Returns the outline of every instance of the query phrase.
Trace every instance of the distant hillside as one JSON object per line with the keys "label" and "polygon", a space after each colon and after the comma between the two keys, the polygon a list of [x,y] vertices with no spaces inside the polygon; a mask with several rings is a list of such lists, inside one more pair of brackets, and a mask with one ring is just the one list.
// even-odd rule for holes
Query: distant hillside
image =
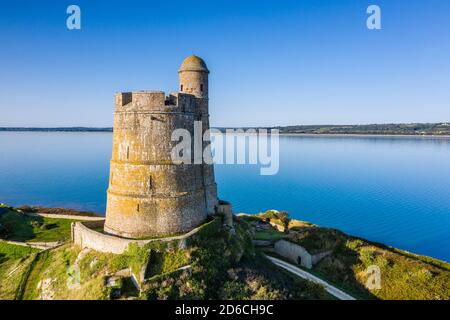
{"label": "distant hillside", "polygon": [[[279,129],[281,134],[342,134],[373,135],[442,135],[440,136],[450,135],[450,123],[413,123],[411,124],[380,124],[358,125],[304,125],[288,126],[266,127],[264,129]],[[220,130],[224,132],[227,128],[220,128]],[[245,130],[250,128],[239,128]]]}
{"label": "distant hillside", "polygon": [[[367,135],[425,135],[450,136],[450,123],[413,123],[409,124],[379,124],[357,125],[303,125],[287,126],[261,127],[261,129],[279,129],[281,134],[344,134]],[[33,127],[0,127],[0,131],[17,131],[40,132],[112,132],[114,128],[108,127],[101,128],[93,127],[55,127],[51,128]],[[236,127],[232,128],[215,128],[223,132],[227,129],[259,129],[256,127]]]}
{"label": "distant hillside", "polygon": [[91,127],[55,127],[51,128],[35,127],[0,127],[0,132],[3,131],[7,131],[20,132],[18,131],[27,132],[111,132],[114,130],[110,127],[101,128]]}

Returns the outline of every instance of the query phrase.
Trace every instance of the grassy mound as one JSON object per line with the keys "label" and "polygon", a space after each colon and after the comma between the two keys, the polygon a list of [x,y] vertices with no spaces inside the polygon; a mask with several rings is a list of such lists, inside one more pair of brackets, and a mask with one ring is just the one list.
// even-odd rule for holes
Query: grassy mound
{"label": "grassy mound", "polygon": [[20,211],[10,207],[1,207],[2,213],[0,213],[0,224],[4,230],[0,236],[0,237],[6,240],[25,242],[47,242],[66,241],[70,239],[71,229],[71,223],[77,220],[66,219],[50,218],[35,216],[29,216]]}
{"label": "grassy mound", "polygon": [[[371,298],[397,300],[450,300],[450,265],[438,260],[413,255],[379,244],[372,243],[364,240],[346,236],[344,241],[339,241],[331,256],[324,258],[314,269],[335,283],[338,283],[364,298]],[[377,266],[380,271],[380,288],[367,289],[367,283],[369,279],[369,266]]]}
{"label": "grassy mound", "polygon": [[331,299],[323,288],[306,281],[299,279],[281,271],[271,264],[263,257],[256,253],[251,243],[251,235],[247,224],[242,221],[236,221],[236,235],[231,234],[220,224],[216,223],[193,239],[193,246],[189,252],[191,271],[177,270],[171,274],[163,274],[152,278],[145,284],[144,297],[150,299]]}
{"label": "grassy mound", "polygon": [[303,227],[296,227],[294,231],[289,234],[286,239],[303,247],[311,254],[315,254],[326,251],[334,250],[346,239],[346,235],[338,230],[334,229],[324,228],[313,226],[307,226]]}

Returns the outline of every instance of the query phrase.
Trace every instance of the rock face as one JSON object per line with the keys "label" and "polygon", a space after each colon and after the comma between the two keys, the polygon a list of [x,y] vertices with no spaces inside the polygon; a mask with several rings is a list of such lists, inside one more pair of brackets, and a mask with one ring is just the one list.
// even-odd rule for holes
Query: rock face
{"label": "rock face", "polygon": [[180,92],[170,94],[167,98],[164,92],[154,91],[129,92],[116,94],[116,107],[114,121],[113,145],[106,213],[105,232],[129,238],[164,236],[190,231],[204,221],[208,214],[214,213],[217,202],[217,194],[213,166],[202,163],[198,164],[173,164],[171,156],[172,148],[180,142],[171,140],[172,132],[177,129],[186,129],[191,135],[191,145],[194,146],[194,122],[201,121],[203,133],[209,128],[208,99],[208,70],[204,61],[192,55],[184,61],[179,71],[180,85]]}

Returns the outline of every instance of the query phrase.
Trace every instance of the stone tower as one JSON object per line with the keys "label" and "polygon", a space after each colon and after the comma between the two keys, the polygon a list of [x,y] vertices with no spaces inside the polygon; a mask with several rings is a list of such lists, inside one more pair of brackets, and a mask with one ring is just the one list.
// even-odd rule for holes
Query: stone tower
{"label": "stone tower", "polygon": [[115,99],[113,145],[107,201],[105,232],[128,238],[141,238],[171,235],[189,231],[203,222],[209,214],[214,213],[217,202],[217,194],[212,165],[200,164],[173,164],[171,157],[171,151],[176,142],[171,141],[172,132],[177,129],[187,129],[194,139],[194,122],[201,121],[203,132],[209,128],[208,99],[208,70],[204,61],[200,57],[192,56],[184,60],[179,71],[180,85],[180,92],[171,94],[166,97],[165,93],[160,91],[146,91],[117,93]]}

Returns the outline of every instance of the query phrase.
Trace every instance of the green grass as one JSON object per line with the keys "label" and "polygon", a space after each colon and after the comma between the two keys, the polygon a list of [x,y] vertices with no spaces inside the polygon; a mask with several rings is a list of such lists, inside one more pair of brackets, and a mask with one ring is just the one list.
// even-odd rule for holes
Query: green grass
{"label": "green grass", "polygon": [[306,226],[304,227],[297,227],[288,235],[288,240],[301,246],[305,248],[310,254],[315,254],[326,251],[333,250],[341,243],[346,240],[346,236],[340,231],[335,229],[318,227],[312,226]]}
{"label": "green grass", "polygon": [[[189,277],[185,272],[178,271],[153,277],[145,284],[143,297],[149,299],[275,299],[330,299],[329,295],[321,287],[288,274],[281,271],[256,254],[251,243],[251,233],[248,221],[238,219],[235,224],[236,234],[232,235],[227,232],[219,221],[214,221],[196,235],[192,243],[193,247],[188,250],[189,262],[192,268],[192,273]],[[180,259],[173,259],[174,262]]]}
{"label": "green grass", "polygon": [[0,264],[9,260],[14,260],[23,258],[39,250],[35,249],[28,247],[16,245],[5,243],[7,242],[0,241]]}
{"label": "green grass", "polygon": [[37,216],[29,216],[12,209],[8,209],[8,211],[0,216],[0,222],[7,230],[6,240],[26,242],[45,242],[66,241],[70,239],[71,231],[71,223],[77,220],[41,217]]}
{"label": "green grass", "polygon": [[[338,284],[342,288],[361,298],[368,299],[397,300],[431,300],[450,299],[450,272],[446,263],[437,260],[408,253],[380,244],[349,236],[331,229],[321,228],[311,228],[311,232],[307,232],[303,242],[318,243],[323,242],[324,247],[333,250],[332,254],[319,262],[314,268],[314,272],[334,284]],[[367,272],[369,266],[376,266],[380,269],[381,285],[380,289],[370,289],[365,286],[369,276]]]}
{"label": "green grass", "polygon": [[270,230],[260,230],[256,231],[253,237],[254,240],[261,240],[274,241],[279,240],[285,237],[286,235],[283,233],[273,229],[268,229]]}
{"label": "green grass", "polygon": [[[169,248],[166,243],[152,243],[142,247],[133,244],[127,251],[120,255],[90,251],[81,256],[81,248],[69,244],[40,253],[34,262],[27,278],[23,293],[19,298],[29,300],[48,298],[62,300],[111,299],[111,289],[104,286],[106,276],[112,275],[121,270],[130,268],[139,279],[139,272],[146,263],[150,262],[151,271],[149,275],[170,272],[186,264],[187,260],[186,251],[175,248]],[[118,286],[123,288],[122,297],[138,295],[130,282],[130,278],[125,278],[118,281]],[[79,285],[73,286],[75,279],[79,279]],[[152,257],[151,253],[156,253]]]}
{"label": "green grass", "polygon": [[427,263],[432,265],[438,268],[441,268],[450,271],[450,263],[430,257],[426,256],[423,256],[412,253],[402,250],[390,247],[389,248],[389,249],[401,255]]}
{"label": "green grass", "polygon": [[[328,296],[321,287],[292,277],[267,264],[256,256],[251,241],[251,232],[248,224],[236,220],[236,234],[232,234],[224,227],[222,219],[218,218],[205,224],[200,231],[187,240],[185,248],[181,241],[167,242],[154,241],[142,247],[131,245],[125,253],[118,255],[83,250],[79,247],[68,244],[46,251],[28,253],[8,248],[4,250],[11,259],[0,265],[0,298],[11,299],[56,299],[60,300],[75,299],[111,299],[112,288],[105,288],[105,278],[111,276],[124,269],[131,269],[145,290],[140,298],[161,299],[218,299],[222,298],[263,299],[328,299]],[[127,276],[116,283],[122,290],[121,298],[138,295]],[[139,274],[147,266],[145,279],[140,279]],[[7,275],[18,267],[18,271],[6,280]],[[190,270],[179,270],[179,267],[191,265]],[[79,279],[78,285],[73,286],[73,279]]]}
{"label": "green grass", "polygon": [[[381,244],[350,236],[338,230],[313,226],[299,222],[291,221],[292,228],[286,239],[304,247],[312,253],[331,250],[332,254],[322,260],[310,271],[327,281],[361,299],[414,300],[450,300],[450,264],[433,258],[417,255]],[[370,289],[365,286],[369,276],[367,272],[370,265],[379,267],[381,274],[381,289]],[[270,239],[271,233],[256,234],[254,239]]]}
{"label": "green grass", "polygon": [[16,299],[19,294],[21,287],[24,282],[25,278],[34,259],[35,255],[38,250],[32,248],[9,244],[2,241],[0,241],[0,300],[9,300]]}
{"label": "green grass", "polygon": [[146,277],[151,277],[155,275],[163,274],[172,272],[183,266],[188,264],[188,260],[186,252],[187,251],[176,249],[167,251],[163,250],[159,251],[151,250],[148,267],[146,273]]}
{"label": "green grass", "polygon": [[[24,291],[21,298],[27,300],[41,299],[45,297],[58,300],[100,300],[109,298],[108,290],[104,285],[104,278],[107,272],[111,274],[122,268],[123,264],[117,261],[120,257],[119,255],[96,253],[98,252],[91,252],[78,261],[78,268],[75,267],[75,262],[81,251],[80,247],[68,245],[69,244],[41,253],[37,258],[27,279]],[[79,279],[79,286],[75,286]]]}

